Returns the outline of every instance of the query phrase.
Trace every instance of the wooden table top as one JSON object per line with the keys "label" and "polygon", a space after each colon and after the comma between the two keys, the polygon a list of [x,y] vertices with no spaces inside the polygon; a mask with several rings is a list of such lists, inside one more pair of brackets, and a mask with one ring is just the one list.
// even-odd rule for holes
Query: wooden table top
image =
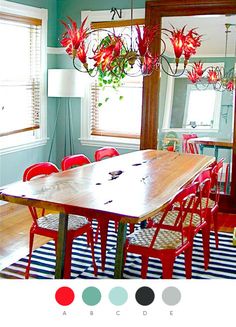
{"label": "wooden table top", "polygon": [[220,138],[206,137],[200,137],[198,138],[193,138],[188,140],[188,143],[203,144],[201,145],[215,146],[231,148],[233,147],[233,142],[227,139]]}
{"label": "wooden table top", "polygon": [[[54,210],[59,212],[79,214],[89,217],[103,217],[108,219],[117,218],[124,222],[130,222],[135,223],[146,219],[152,216],[163,208],[166,204],[176,193],[178,189],[194,178],[195,175],[214,161],[214,157],[202,155],[182,154],[174,152],[155,150],[145,150],[134,152],[75,168],[32,180],[28,182],[19,182],[12,184],[5,189],[0,191],[0,199],[10,202]],[[122,171],[118,178],[112,179],[109,173],[118,170]]]}

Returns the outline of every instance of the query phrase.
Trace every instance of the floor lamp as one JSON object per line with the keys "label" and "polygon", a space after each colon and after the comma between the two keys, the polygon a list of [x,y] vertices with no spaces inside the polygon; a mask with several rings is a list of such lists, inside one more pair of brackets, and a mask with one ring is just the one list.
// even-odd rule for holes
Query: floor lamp
{"label": "floor lamp", "polygon": [[52,140],[48,157],[48,161],[50,161],[53,146],[55,139],[58,120],[61,111],[60,109],[62,101],[61,98],[65,98],[65,125],[64,148],[64,156],[66,155],[67,143],[67,135],[69,135],[69,153],[71,156],[74,152],[73,131],[72,125],[73,123],[72,119],[71,104],[71,97],[83,97],[85,88],[84,87],[84,74],[79,72],[74,69],[48,69],[48,97],[56,97],[60,98],[58,101],[55,123],[52,136]]}

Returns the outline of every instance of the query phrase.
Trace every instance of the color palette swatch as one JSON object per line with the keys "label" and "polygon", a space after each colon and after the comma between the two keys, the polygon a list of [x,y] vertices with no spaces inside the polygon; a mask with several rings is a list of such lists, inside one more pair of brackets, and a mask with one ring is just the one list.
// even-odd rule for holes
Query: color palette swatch
{"label": "color palette swatch", "polygon": [[[156,291],[150,287],[146,286],[139,287],[136,291],[129,294],[126,288],[118,286],[117,287],[113,287],[109,290],[108,297],[110,303],[115,306],[121,306],[127,303],[129,298],[130,301],[136,301],[137,304],[141,306],[148,306],[152,304],[155,300],[156,295],[155,294]],[[90,306],[95,306],[101,302],[103,297],[102,290],[97,287],[90,286],[85,288],[79,296],[82,296],[82,300],[85,305]],[[169,306],[175,306],[180,302],[181,298],[181,292],[177,287],[171,286],[164,288],[162,291],[158,290],[158,295],[161,296],[163,303]],[[57,289],[55,293],[55,299],[58,304],[62,306],[67,306],[73,303],[76,297],[75,293],[71,287],[64,286]]]}

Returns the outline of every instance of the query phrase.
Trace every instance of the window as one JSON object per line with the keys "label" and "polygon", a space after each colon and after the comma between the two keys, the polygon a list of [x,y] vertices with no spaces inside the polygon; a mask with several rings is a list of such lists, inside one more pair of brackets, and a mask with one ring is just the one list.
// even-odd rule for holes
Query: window
{"label": "window", "polygon": [[199,89],[186,78],[183,74],[180,78],[167,77],[167,88],[163,122],[163,130],[190,131],[199,131],[216,132],[219,130],[220,120],[220,113],[222,102],[222,93],[213,89],[213,87],[209,85],[207,89]]}
{"label": "window", "polygon": [[187,90],[186,104],[185,115],[186,119],[184,119],[183,127],[188,128],[208,129],[213,128],[217,129],[219,125],[219,121],[217,121],[218,114],[216,115],[220,108],[220,102],[221,94],[209,86],[209,88],[204,90],[197,90],[194,85],[188,85]]}
{"label": "window", "polygon": [[0,128],[1,148],[20,145],[36,141],[45,137],[45,123],[44,119],[46,109],[43,91],[43,77],[42,73],[45,64],[43,42],[45,38],[43,35],[44,30],[45,10],[38,9],[20,5],[12,4],[6,4],[0,12],[0,42],[3,46],[0,53],[0,119],[1,123]]}
{"label": "window", "polygon": [[[82,124],[81,128],[82,132],[82,144],[92,144],[99,143],[103,141],[107,143],[120,144],[138,144],[140,135],[141,123],[142,95],[142,88],[143,80],[142,76],[134,77],[129,77],[127,76],[119,89],[115,90],[110,86],[108,85],[103,88],[98,86],[98,82],[96,78],[92,79],[88,93],[82,104]],[[92,22],[90,25],[94,29],[100,29],[95,38],[103,37],[102,29],[115,31],[116,34],[123,33],[127,34],[130,33],[130,20],[105,22],[101,15],[99,17],[99,22],[96,22],[96,14],[94,18],[89,12],[88,16]],[[135,23],[144,24],[144,19],[137,19]]]}

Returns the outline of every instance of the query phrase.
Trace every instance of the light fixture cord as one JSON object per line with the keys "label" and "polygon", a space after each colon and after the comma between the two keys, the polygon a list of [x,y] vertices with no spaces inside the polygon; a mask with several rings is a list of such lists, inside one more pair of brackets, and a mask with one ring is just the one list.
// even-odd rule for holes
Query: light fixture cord
{"label": "light fixture cord", "polygon": [[228,47],[228,35],[230,31],[229,30],[229,29],[231,25],[232,24],[227,23],[225,24],[226,30],[225,31],[226,35],[225,46],[225,57],[227,57]]}
{"label": "light fixture cord", "polygon": [[131,52],[133,49],[133,0],[131,0]]}

